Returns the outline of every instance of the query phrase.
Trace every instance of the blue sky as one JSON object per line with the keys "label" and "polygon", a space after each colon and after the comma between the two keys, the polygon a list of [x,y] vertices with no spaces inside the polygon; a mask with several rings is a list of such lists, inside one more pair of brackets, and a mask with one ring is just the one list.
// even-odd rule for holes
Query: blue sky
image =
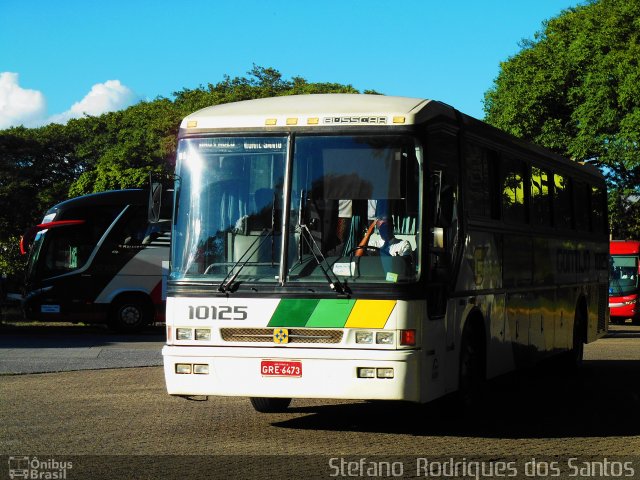
{"label": "blue sky", "polygon": [[542,22],[582,2],[567,0],[325,0],[321,1],[265,0],[192,0],[187,2],[158,0],[116,0],[102,1],[72,0],[0,0],[0,129],[19,124],[34,126],[52,121],[65,122],[68,118],[123,108],[142,99],[151,100],[159,96],[170,97],[175,91],[221,81],[224,75],[243,76],[255,65],[277,68],[286,79],[298,75],[312,82],[335,82],[353,85],[360,90],[373,89],[385,94],[429,98],[444,101],[470,115],[483,118],[482,99],[498,73],[500,63],[519,51],[519,41],[542,29]]}

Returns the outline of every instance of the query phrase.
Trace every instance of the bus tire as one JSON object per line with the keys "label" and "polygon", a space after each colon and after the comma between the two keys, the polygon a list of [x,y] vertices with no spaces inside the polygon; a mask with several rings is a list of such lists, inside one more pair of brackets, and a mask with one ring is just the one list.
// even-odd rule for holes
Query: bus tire
{"label": "bus tire", "polygon": [[571,350],[566,355],[565,363],[569,370],[576,370],[581,367],[583,362],[584,346],[586,342],[586,329],[587,319],[586,306],[581,302],[575,312],[574,319],[572,346]]}
{"label": "bus tire", "polygon": [[459,370],[458,405],[462,410],[463,414],[471,418],[480,418],[485,401],[486,391],[486,353],[484,333],[478,321],[471,319],[466,323],[460,342],[460,359]]}
{"label": "bus tire", "polygon": [[127,295],[116,298],[111,307],[110,322],[110,326],[117,331],[125,333],[129,333],[138,332],[152,321],[153,317],[153,311],[148,300],[142,296],[136,295]]}
{"label": "bus tire", "polygon": [[253,407],[257,412],[264,413],[277,413],[286,411],[291,402],[292,398],[281,398],[259,397],[250,397],[250,401]]}

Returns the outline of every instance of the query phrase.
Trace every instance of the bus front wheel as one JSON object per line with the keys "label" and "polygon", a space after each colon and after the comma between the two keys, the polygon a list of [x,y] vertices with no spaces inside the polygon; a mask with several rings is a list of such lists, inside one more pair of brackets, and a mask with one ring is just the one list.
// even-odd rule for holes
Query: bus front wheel
{"label": "bus front wheel", "polygon": [[110,323],[115,330],[122,332],[135,332],[139,331],[145,326],[151,322],[152,314],[150,307],[142,298],[135,296],[127,296],[115,300],[111,308]]}
{"label": "bus front wheel", "polygon": [[284,412],[291,403],[291,398],[279,398],[257,397],[250,397],[250,401],[253,407],[257,412],[264,413],[273,413]]}

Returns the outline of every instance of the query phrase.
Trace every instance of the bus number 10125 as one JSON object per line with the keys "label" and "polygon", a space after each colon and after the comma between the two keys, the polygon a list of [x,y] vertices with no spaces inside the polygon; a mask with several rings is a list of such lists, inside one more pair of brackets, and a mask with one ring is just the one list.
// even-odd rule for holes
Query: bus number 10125
{"label": "bus number 10125", "polygon": [[247,306],[205,306],[201,305],[199,306],[188,306],[189,316],[189,320],[247,320]]}

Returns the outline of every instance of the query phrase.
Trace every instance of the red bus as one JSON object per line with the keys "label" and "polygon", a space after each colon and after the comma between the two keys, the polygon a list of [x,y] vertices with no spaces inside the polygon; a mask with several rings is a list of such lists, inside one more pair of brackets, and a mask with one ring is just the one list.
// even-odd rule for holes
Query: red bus
{"label": "red bus", "polygon": [[640,323],[640,306],[638,302],[640,290],[638,278],[640,274],[640,241],[627,241],[610,241],[610,274],[609,297],[610,317],[611,323],[623,323],[630,318],[636,323]]}

